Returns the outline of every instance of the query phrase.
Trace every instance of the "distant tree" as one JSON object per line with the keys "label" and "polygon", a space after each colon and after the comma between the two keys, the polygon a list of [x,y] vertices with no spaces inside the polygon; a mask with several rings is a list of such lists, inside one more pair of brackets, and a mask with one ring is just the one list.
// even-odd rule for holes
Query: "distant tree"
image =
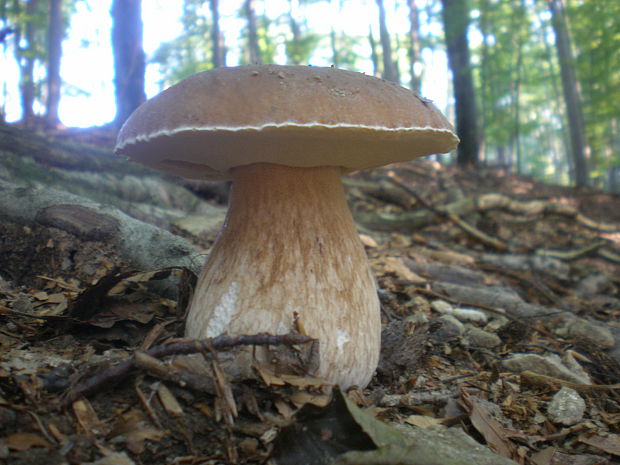
{"label": "distant tree", "polygon": [[26,48],[21,48],[20,41],[21,31],[18,30],[16,44],[20,67],[20,86],[22,110],[22,119],[28,126],[34,117],[34,110],[35,92],[34,67],[37,54],[36,50],[37,10],[39,5],[37,0],[29,0],[26,4],[25,33]]}
{"label": "distant tree", "polygon": [[457,163],[461,166],[473,166],[479,162],[479,135],[476,105],[468,43],[467,32],[469,21],[469,9],[467,0],[442,0],[442,15],[449,62],[453,77],[453,84],[455,100],[456,125],[457,133],[461,141],[457,150]]}
{"label": "distant tree", "polygon": [[301,20],[296,19],[295,4],[297,0],[289,0],[289,7],[287,19],[290,26],[291,34],[286,40],[285,45],[286,53],[288,61],[292,64],[298,65],[303,64],[309,64],[311,57],[319,43],[321,38],[319,34],[309,31],[305,20]]}
{"label": "distant tree", "polygon": [[397,70],[392,54],[391,41],[386,22],[386,15],[383,0],[376,0],[379,11],[380,43],[381,42],[383,65],[383,70],[382,77],[387,80],[394,82],[399,82]]}
{"label": "distant tree", "polygon": [[223,35],[220,30],[218,0],[209,0],[212,19],[211,37],[212,47],[212,57],[213,67],[217,68],[218,67],[226,66],[225,47],[223,37]]}
{"label": "distant tree", "polygon": [[114,122],[116,126],[120,126],[129,116],[146,98],[144,89],[145,69],[145,55],[143,49],[143,26],[141,16],[141,0],[113,0],[111,12],[113,21],[112,32],[112,44],[114,56],[115,75],[114,80],[117,110]]}
{"label": "distant tree", "polygon": [[548,0],[548,4],[552,17],[552,24],[555,36],[556,45],[560,66],[562,85],[567,115],[570,131],[571,152],[574,168],[574,179],[577,186],[582,187],[588,185],[589,173],[588,160],[589,150],[586,135],[579,85],[576,74],[575,58],[573,53],[564,4],[562,0]]}
{"label": "distant tree", "polygon": [[61,84],[60,67],[62,52],[62,42],[65,28],[63,23],[62,6],[62,0],[49,0],[48,42],[47,61],[47,84],[46,117],[47,123],[53,126],[59,123],[58,110],[61,94]]}
{"label": "distant tree", "polygon": [[371,50],[371,59],[373,66],[373,75],[378,77],[379,73],[379,60],[377,50],[377,45],[372,32],[372,27],[369,27],[368,38],[369,45]]}
{"label": "distant tree", "polygon": [[255,9],[255,5],[254,0],[245,0],[244,11],[247,22],[248,46],[248,63],[253,64],[262,64],[262,59],[258,39],[258,27]]}
{"label": "distant tree", "polygon": [[590,158],[588,162],[592,172],[609,170],[617,177],[620,164],[620,106],[620,84],[620,33],[620,2],[612,1],[597,1],[577,2],[566,3],[573,49],[578,52],[575,57],[586,126],[587,142],[590,149]]}
{"label": "distant tree", "polygon": [[[214,56],[215,51],[213,30],[215,23],[212,9],[211,16],[212,21],[208,21],[202,10],[204,0],[184,0],[181,19],[182,31],[180,35],[170,41],[162,43],[153,55],[152,61],[159,64],[162,76],[160,84],[162,88],[173,84],[195,73],[215,67],[217,60]],[[225,51],[222,40],[219,50],[223,55],[223,65],[225,65]]]}
{"label": "distant tree", "polygon": [[417,6],[415,0],[407,0],[409,11],[409,21],[410,25],[409,36],[409,45],[408,52],[410,64],[410,73],[411,77],[410,86],[413,91],[419,93],[421,88],[421,67],[422,63],[421,50],[419,11]]}

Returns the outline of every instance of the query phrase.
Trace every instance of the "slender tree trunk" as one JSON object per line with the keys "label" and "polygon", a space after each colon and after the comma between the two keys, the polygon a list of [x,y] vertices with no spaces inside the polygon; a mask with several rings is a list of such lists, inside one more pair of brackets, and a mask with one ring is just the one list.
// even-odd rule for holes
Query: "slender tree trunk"
{"label": "slender tree trunk", "polygon": [[145,62],[145,55],[143,49],[143,26],[141,16],[141,0],[113,0],[111,13],[113,18],[112,37],[112,43],[114,56],[115,74],[114,80],[117,110],[115,120],[115,125],[120,126],[129,116],[146,98],[144,88]]}
{"label": "slender tree trunk", "polygon": [[409,35],[410,42],[409,49],[410,71],[411,76],[410,87],[415,92],[420,93],[421,87],[422,70],[420,33],[419,12],[414,0],[408,0],[410,28]]}
{"label": "slender tree trunk", "polygon": [[339,57],[336,32],[333,26],[332,26],[330,30],[330,44],[332,56],[332,65],[337,68],[339,67]]}
{"label": "slender tree trunk", "polygon": [[369,32],[368,37],[369,43],[371,50],[371,58],[373,65],[373,75],[378,77],[379,73],[379,63],[377,51],[377,45],[372,32],[372,28],[369,26]]}
{"label": "slender tree trunk", "polygon": [[449,64],[452,71],[455,102],[456,124],[457,134],[461,140],[457,153],[457,161],[460,166],[473,166],[479,162],[479,134],[477,120],[477,114],[467,36],[467,32],[469,20],[469,9],[466,0],[442,0],[443,8],[442,12],[448,55]]}
{"label": "slender tree trunk", "polygon": [[58,110],[60,100],[62,83],[60,73],[60,69],[62,53],[62,43],[64,30],[62,12],[62,0],[50,0],[49,5],[48,46],[47,87],[46,116],[46,120],[49,125],[54,126],[59,123]]}
{"label": "slender tree trunk", "polygon": [[[294,51],[300,42],[301,35],[299,25],[295,19],[293,12],[294,7],[293,0],[289,0],[289,12],[288,14],[289,18],[289,22],[293,39]],[[296,53],[292,53],[288,58],[292,64],[297,65],[301,64],[299,60],[299,55]]]}
{"label": "slender tree trunk", "polygon": [[225,66],[225,46],[223,40],[223,36],[220,29],[218,0],[209,0],[212,19],[212,23],[213,23],[211,32],[212,52],[213,57],[212,59],[214,68]]}
{"label": "slender tree trunk", "polygon": [[392,51],[390,37],[387,27],[386,20],[385,9],[383,4],[383,0],[376,0],[379,11],[380,40],[382,49],[383,67],[383,73],[382,77],[387,80],[394,82],[398,82],[398,78],[395,65],[392,56]]}
{"label": "slender tree trunk", "polygon": [[547,0],[552,17],[552,24],[555,35],[556,44],[560,66],[560,71],[567,114],[570,131],[571,152],[573,161],[576,186],[582,187],[587,185],[589,177],[588,159],[589,149],[587,141],[579,86],[575,69],[575,61],[572,49],[565,9],[562,0]]}
{"label": "slender tree trunk", "polygon": [[[33,121],[34,115],[33,105],[35,98],[34,73],[34,65],[35,59],[32,53],[24,53],[24,49],[19,48],[20,76],[20,86],[22,109],[22,120],[27,126]],[[27,44],[27,51],[33,51],[35,44],[35,27],[34,23],[36,11],[38,6],[38,0],[29,0],[26,5],[26,9],[27,19],[25,29],[25,37]],[[15,46],[20,47],[19,43]]]}
{"label": "slender tree trunk", "polygon": [[[574,182],[575,179],[574,166],[569,155],[570,151],[569,133],[564,124],[559,132],[560,137],[556,137],[552,130],[548,130],[548,142],[549,150],[552,150],[555,156],[554,163],[556,176],[566,172],[570,181]],[[543,29],[538,29],[538,39],[544,46],[545,54],[544,65],[548,75],[553,76],[558,74],[553,58],[555,53],[548,39],[547,31]],[[562,92],[556,79],[549,79],[546,83],[546,94],[551,94],[549,101],[550,106],[554,114],[558,115],[562,114],[561,96]],[[564,155],[563,159],[560,154]]]}
{"label": "slender tree trunk", "polygon": [[330,32],[330,44],[332,59],[332,65],[337,68],[341,65],[341,54],[339,48],[338,33],[333,25],[340,25],[340,16],[342,4],[341,0],[331,0],[330,5],[332,12],[332,16]]}
{"label": "slender tree trunk", "polygon": [[254,0],[245,0],[245,10],[248,27],[248,50],[249,58],[248,62],[251,64],[261,64],[262,62],[258,40],[258,32],[256,15],[255,10]]}

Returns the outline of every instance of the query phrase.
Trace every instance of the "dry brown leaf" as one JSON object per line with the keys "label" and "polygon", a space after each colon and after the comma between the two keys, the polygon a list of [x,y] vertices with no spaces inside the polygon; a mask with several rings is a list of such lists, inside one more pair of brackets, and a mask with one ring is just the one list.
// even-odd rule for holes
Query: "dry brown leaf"
{"label": "dry brown leaf", "polygon": [[395,257],[385,257],[384,268],[386,273],[394,273],[398,278],[414,283],[424,283],[428,281],[410,270],[404,263],[401,258]]}
{"label": "dry brown leaf", "polygon": [[135,465],[135,462],[130,459],[125,453],[116,453],[116,452],[93,462],[83,463],[83,465]]}
{"label": "dry brown leaf", "polygon": [[157,389],[157,393],[160,400],[166,412],[175,417],[179,417],[183,415],[183,410],[181,406],[175,397],[165,384],[161,383]]}
{"label": "dry brown leaf", "polygon": [[288,419],[292,418],[295,412],[295,410],[289,406],[289,404],[279,399],[274,402],[276,408],[281,415],[286,419]]}
{"label": "dry brown leaf", "polygon": [[80,426],[87,435],[100,435],[104,433],[103,429],[103,425],[89,401],[85,399],[79,399],[72,404],[73,410]]}
{"label": "dry brown leaf", "polygon": [[48,441],[43,437],[37,434],[33,433],[14,433],[4,438],[4,442],[8,448],[13,450],[20,451],[24,451],[28,450],[33,447],[49,447],[50,445]]}
{"label": "dry brown leaf", "polygon": [[440,419],[427,416],[423,415],[410,415],[404,419],[405,422],[414,426],[422,428],[427,429],[442,425],[441,421]]}
{"label": "dry brown leaf", "polygon": [[470,409],[470,420],[476,429],[485,439],[489,446],[499,454],[505,457],[510,458],[514,457],[516,448],[510,441],[506,439],[503,426],[496,420],[481,406],[472,398],[467,394],[463,394],[463,398]]}
{"label": "dry brown leaf", "polygon": [[320,407],[324,407],[330,403],[331,397],[329,394],[314,394],[306,392],[299,391],[290,396],[290,401],[294,403],[296,407],[301,407],[306,404],[311,404]]}
{"label": "dry brown leaf", "polygon": [[109,435],[110,438],[119,439],[124,440],[129,450],[134,453],[138,454],[144,451],[144,441],[147,440],[157,441],[163,437],[166,433],[151,426],[145,415],[141,410],[134,408],[123,415],[114,425]]}
{"label": "dry brown leaf", "polygon": [[587,434],[579,435],[579,441],[586,444],[604,451],[605,452],[616,456],[620,456],[620,435],[616,435],[612,434],[604,436],[600,435],[596,435],[588,436]]}

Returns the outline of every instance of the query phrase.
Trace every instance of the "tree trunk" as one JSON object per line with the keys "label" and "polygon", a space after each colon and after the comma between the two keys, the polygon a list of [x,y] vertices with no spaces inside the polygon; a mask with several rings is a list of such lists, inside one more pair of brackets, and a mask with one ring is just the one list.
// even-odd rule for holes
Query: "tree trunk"
{"label": "tree trunk", "polygon": [[[289,0],[289,10],[288,14],[292,37],[293,50],[295,50],[300,43],[301,37],[300,29],[299,25],[295,19],[293,12],[294,7],[293,0]],[[287,57],[291,64],[297,65],[301,64],[298,53],[287,53],[288,57]]]}
{"label": "tree trunk", "polygon": [[248,27],[248,54],[249,58],[248,60],[249,64],[261,64],[262,62],[258,40],[257,23],[254,2],[254,0],[245,0],[245,10]]}
{"label": "tree trunk", "polygon": [[572,49],[564,5],[562,0],[548,0],[549,9],[552,15],[552,21],[559,61],[564,97],[570,132],[571,152],[573,160],[575,184],[579,187],[587,186],[589,176],[588,160],[589,150],[586,135],[580,91],[575,69],[575,61]]}
{"label": "tree trunk", "polygon": [[410,85],[411,89],[415,92],[420,93],[421,89],[421,80],[422,74],[421,69],[422,65],[421,56],[420,30],[419,17],[419,12],[414,0],[408,0],[409,11],[410,31],[409,35],[410,37],[409,53],[411,78]]}
{"label": "tree trunk", "polygon": [[54,126],[59,123],[58,110],[61,93],[61,84],[60,67],[62,52],[62,44],[64,28],[62,13],[62,0],[50,0],[49,7],[48,40],[47,90],[46,113],[46,121],[50,126]]}
{"label": "tree trunk", "polygon": [[371,50],[371,58],[373,65],[373,73],[374,77],[379,75],[378,68],[379,70],[379,64],[377,52],[376,47],[376,42],[373,36],[371,27],[369,27],[369,32],[368,37],[369,43]]}
{"label": "tree trunk", "polygon": [[115,74],[114,80],[117,110],[115,120],[115,125],[120,126],[139,105],[146,99],[144,87],[145,69],[145,55],[143,49],[143,28],[141,16],[141,0],[113,0],[111,13],[113,18],[112,37],[112,43],[114,56]]}
{"label": "tree trunk", "polygon": [[339,55],[337,45],[337,41],[336,32],[333,26],[333,24],[330,30],[330,43],[332,58],[332,65],[337,68],[339,67]]}
{"label": "tree trunk", "polygon": [[375,0],[379,9],[380,42],[381,42],[383,62],[383,72],[382,77],[387,80],[394,82],[398,82],[398,78],[395,64],[392,58],[392,51],[389,33],[386,24],[385,9],[383,4],[383,0]]}
{"label": "tree trunk", "polygon": [[[26,13],[27,17],[25,29],[25,37],[27,44],[26,50],[19,48],[20,76],[20,86],[22,109],[22,121],[28,126],[34,117],[34,113],[33,106],[35,97],[34,74],[34,64],[35,58],[33,54],[35,43],[35,28],[34,19],[38,5],[38,0],[28,0],[26,7]],[[15,45],[20,48],[19,42]]]}
{"label": "tree trunk", "polygon": [[455,102],[456,124],[457,133],[461,141],[457,153],[457,161],[460,166],[473,166],[479,162],[479,134],[477,120],[477,114],[467,37],[467,32],[469,20],[469,10],[466,0],[442,0],[443,8],[442,12],[449,64],[452,71]]}
{"label": "tree trunk", "polygon": [[225,47],[222,34],[220,30],[218,0],[210,0],[210,8],[212,16],[212,23],[213,23],[211,32],[212,52],[213,57],[212,59],[214,68],[226,66],[225,59]]}

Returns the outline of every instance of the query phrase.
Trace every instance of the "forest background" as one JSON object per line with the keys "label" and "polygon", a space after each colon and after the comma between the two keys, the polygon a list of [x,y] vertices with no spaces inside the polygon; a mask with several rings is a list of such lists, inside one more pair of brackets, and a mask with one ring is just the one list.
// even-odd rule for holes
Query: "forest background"
{"label": "forest background", "polygon": [[[446,95],[434,96],[454,123],[462,142],[457,152],[439,160],[464,166],[487,164],[534,176],[553,183],[600,187],[615,192],[620,192],[620,4],[617,0],[362,0],[250,0],[234,1],[178,0],[181,16],[161,28],[178,31],[177,36],[161,43],[154,52],[145,55],[143,42],[144,12],[158,2],[154,0],[113,0],[107,18],[113,58],[116,116],[106,127],[114,131],[145,98],[148,83],[150,93],[164,88],[195,72],[219,66],[256,63],[328,65],[371,73],[422,93],[431,88]],[[0,74],[0,122],[9,119],[7,104],[19,94],[19,124],[28,127],[59,128],[59,102],[64,97],[89,92],[62,81],[63,45],[68,33],[79,24],[82,12],[101,8],[102,0],[0,0],[0,43],[4,64]],[[435,86],[443,58],[448,62],[451,76],[445,89]],[[17,87],[7,71],[9,60],[18,68]],[[353,34],[342,25],[353,21],[362,23]],[[87,52],[93,44],[85,37],[81,47]],[[322,21],[319,29],[310,19],[318,14]],[[87,105],[85,112],[97,111],[96,106]]]}

